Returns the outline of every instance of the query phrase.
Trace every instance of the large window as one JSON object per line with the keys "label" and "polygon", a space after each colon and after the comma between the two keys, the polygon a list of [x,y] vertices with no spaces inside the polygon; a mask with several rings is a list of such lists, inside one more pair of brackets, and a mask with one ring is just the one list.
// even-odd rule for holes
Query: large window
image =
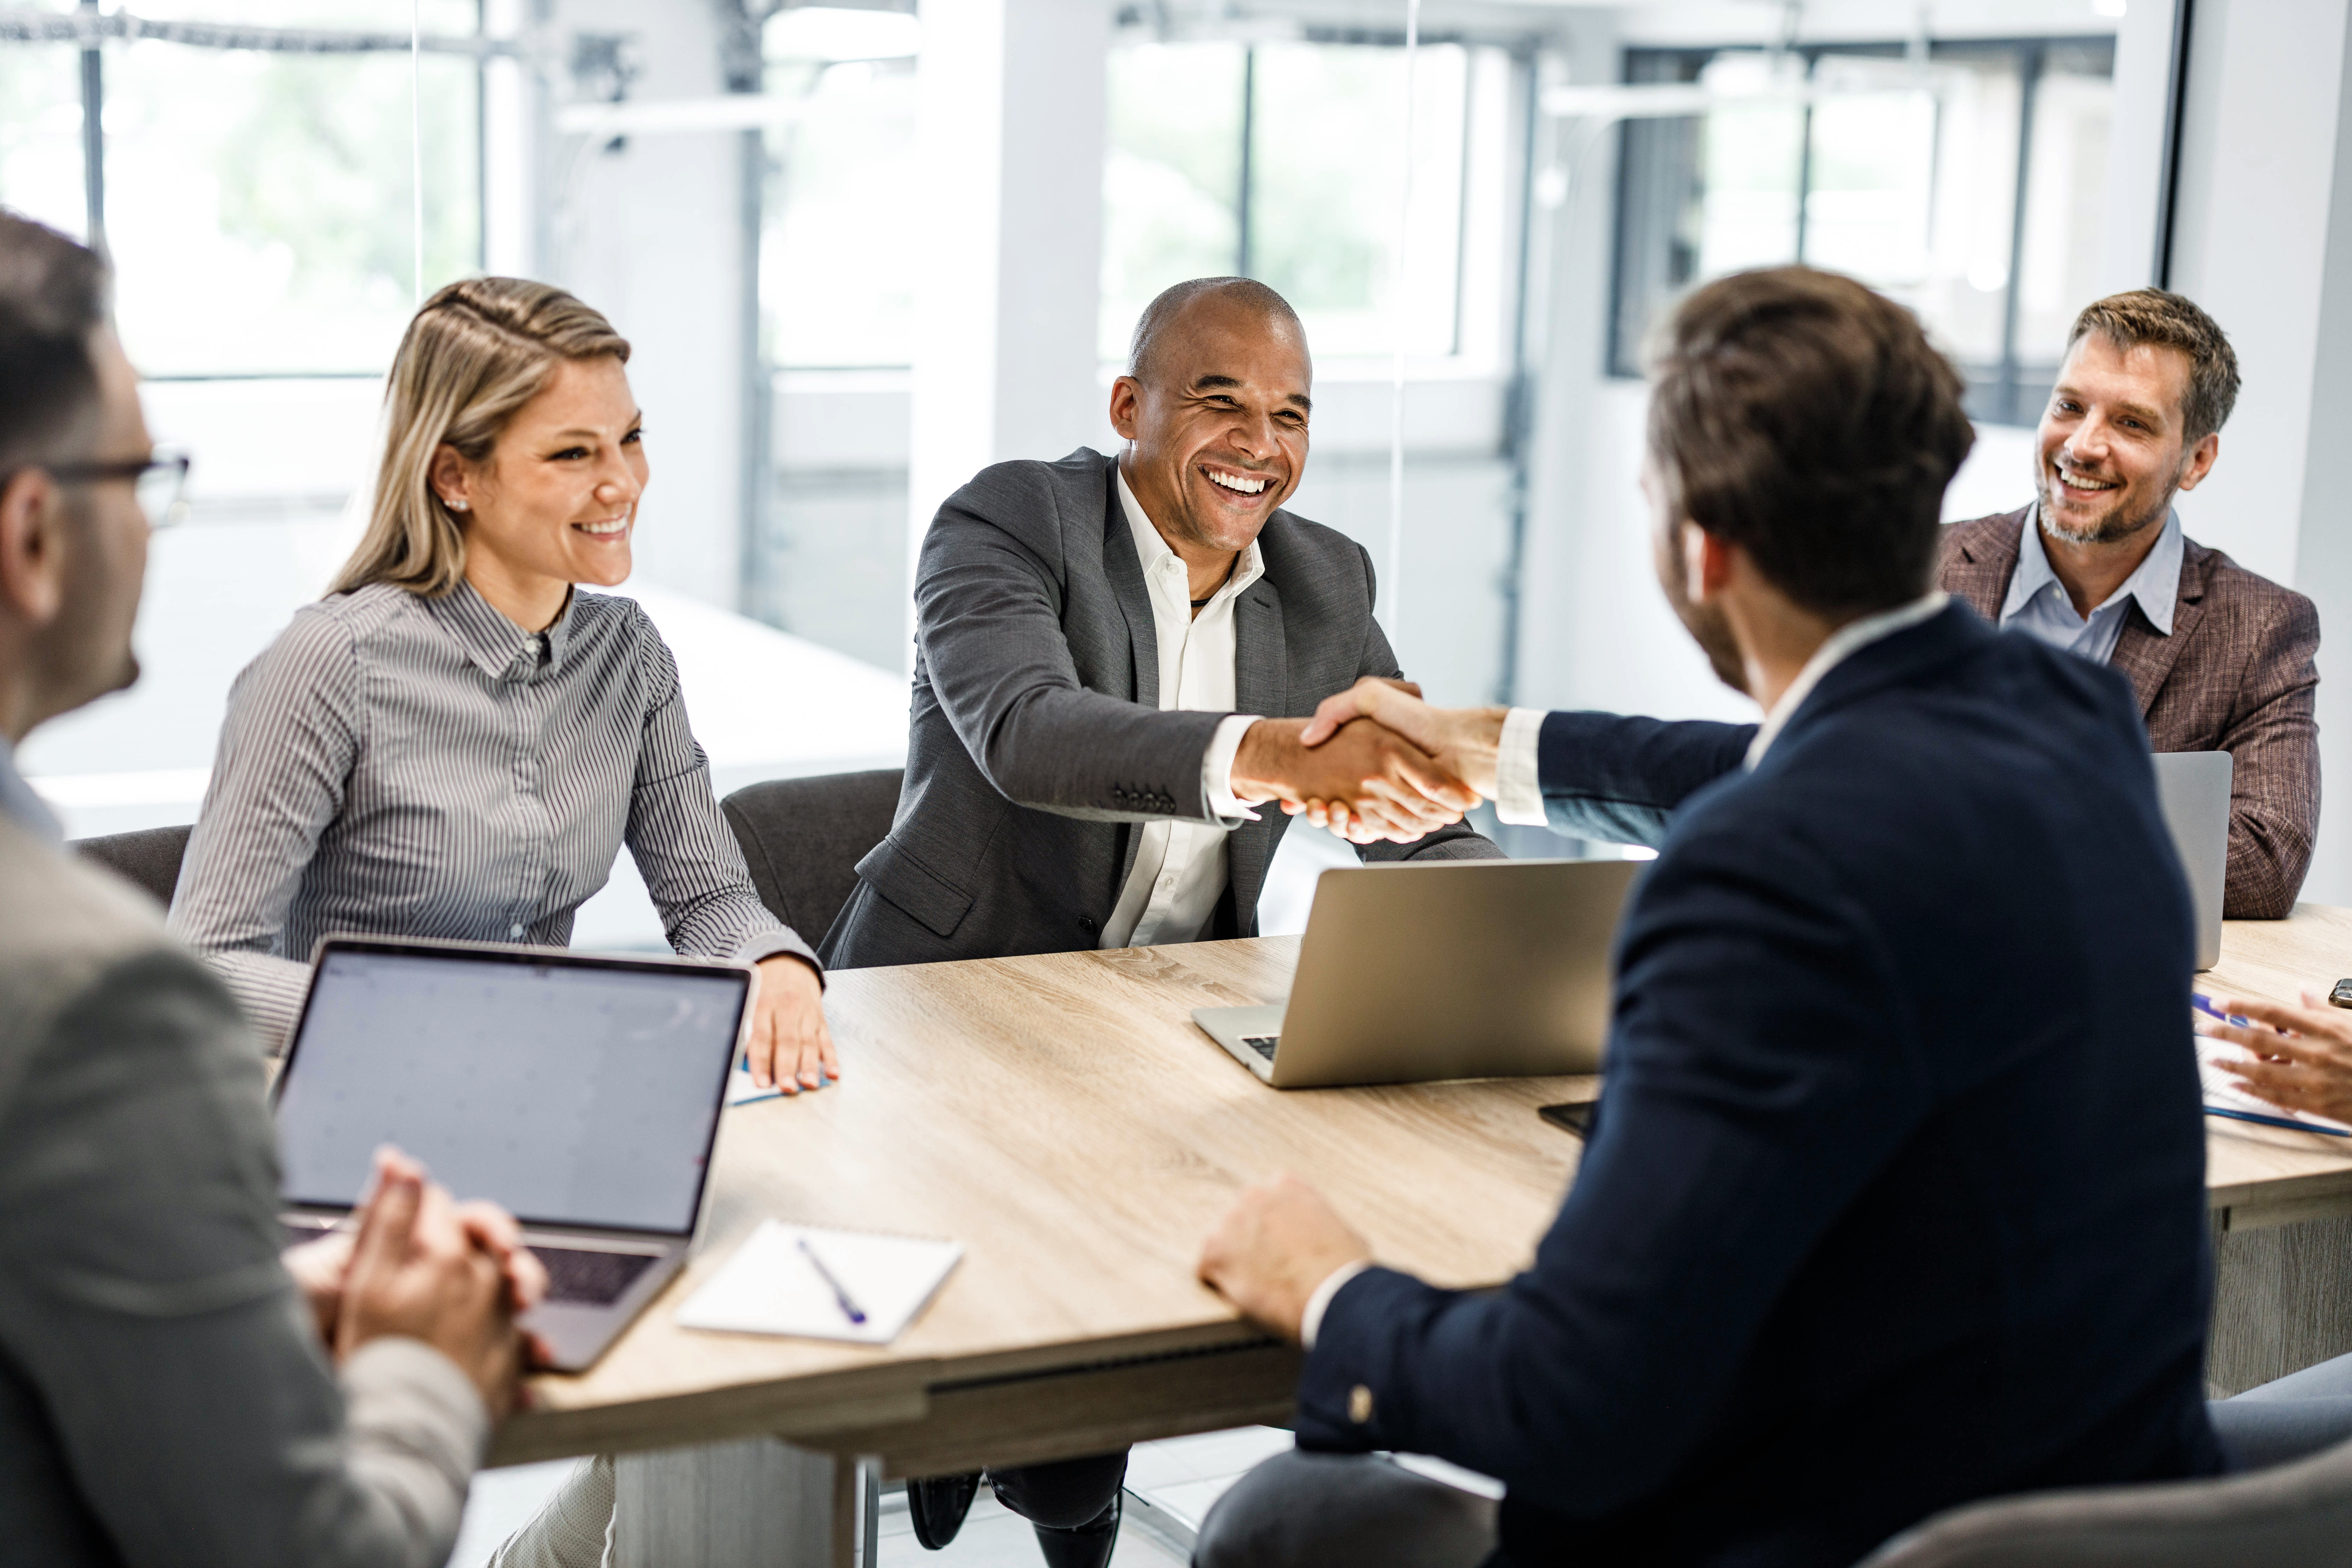
{"label": "large window", "polygon": [[910,363],[913,271],[923,253],[913,238],[915,214],[903,194],[911,188],[917,19],[909,14],[807,6],[782,11],[765,27],[766,91],[801,99],[800,115],[767,132],[768,173],[763,209],[760,286],[764,354],[769,363],[786,370],[903,366]]}
{"label": "large window", "polygon": [[1623,131],[1611,370],[1637,376],[1644,335],[1672,300],[1694,285],[1742,268],[1799,261],[1851,274],[1913,307],[1969,379],[1970,413],[1991,423],[2027,423],[2037,418],[2063,351],[2066,326],[2095,288],[2112,94],[2113,40],[2075,39],[1935,45],[1921,59],[1898,47],[1801,50],[1780,57],[1756,50],[1628,50],[1628,81],[1699,83],[1723,94],[1719,105],[1700,117],[1630,120]]}
{"label": "large window", "polygon": [[[412,217],[410,7],[406,0],[341,0],[307,5],[243,0],[164,0],[140,7],[142,20],[164,23],[162,37],[70,39],[60,32],[70,12],[45,35],[0,46],[0,200],[85,238],[98,226],[118,267],[118,316],[146,374],[156,378],[382,373],[409,313],[416,278]],[[415,74],[423,126],[425,282],[427,288],[480,267],[479,61],[468,54],[433,50]],[[475,34],[479,23],[475,0],[423,0],[415,17],[437,39]],[[95,171],[85,155],[85,116],[94,111],[102,129]]]}
{"label": "large window", "polygon": [[1411,212],[1399,257],[1400,208],[1405,194],[1405,51],[1392,44],[1303,42],[1141,43],[1117,47],[1110,56],[1100,353],[1107,363],[1123,359],[1133,323],[1152,296],[1172,283],[1204,275],[1242,274],[1266,281],[1299,309],[1318,360],[1392,353],[1402,322],[1407,352],[1449,356],[1463,349],[1463,254],[1477,82],[1502,83],[1501,51],[1442,41],[1423,45],[1413,81]]}

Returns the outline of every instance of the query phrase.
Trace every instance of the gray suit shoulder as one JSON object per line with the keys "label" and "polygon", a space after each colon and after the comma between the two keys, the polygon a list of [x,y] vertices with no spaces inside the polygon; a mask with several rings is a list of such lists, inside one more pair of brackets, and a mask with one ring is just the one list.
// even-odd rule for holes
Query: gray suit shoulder
{"label": "gray suit shoulder", "polygon": [[1016,539],[1059,572],[1066,558],[1065,543],[1073,536],[1099,539],[1104,530],[1111,458],[1082,446],[1057,461],[1014,459],[983,468],[941,505],[940,520],[958,512],[992,525]]}
{"label": "gray suit shoulder", "polygon": [[161,914],[145,895],[110,873],[55,846],[5,818],[0,818],[0,883],[11,891],[0,904],[0,1096],[5,1096],[26,1055],[47,1032],[48,1021],[120,963],[150,950],[178,950],[165,936]]}
{"label": "gray suit shoulder", "polygon": [[1327,573],[1335,570],[1361,576],[1369,592],[1372,580],[1371,558],[1368,549],[1357,539],[1336,528],[1312,521],[1287,510],[1277,509],[1260,532],[1258,544],[1270,573],[1284,575],[1286,568],[1304,565]]}

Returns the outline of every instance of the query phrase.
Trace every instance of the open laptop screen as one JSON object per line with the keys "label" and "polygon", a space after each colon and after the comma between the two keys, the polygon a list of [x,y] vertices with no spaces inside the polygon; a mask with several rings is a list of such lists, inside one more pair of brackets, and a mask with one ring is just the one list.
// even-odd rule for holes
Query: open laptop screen
{"label": "open laptop screen", "polygon": [[413,1155],[459,1198],[491,1198],[524,1221],[684,1234],[692,1230],[750,982],[744,970],[668,963],[423,949],[332,939],[326,944],[276,1092],[285,1201],[293,1206],[351,1206],[370,1180],[374,1148],[390,1142]]}

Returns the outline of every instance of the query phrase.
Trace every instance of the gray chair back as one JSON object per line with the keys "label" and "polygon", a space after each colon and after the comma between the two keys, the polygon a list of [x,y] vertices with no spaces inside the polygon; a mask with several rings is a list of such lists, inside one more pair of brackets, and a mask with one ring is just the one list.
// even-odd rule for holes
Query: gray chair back
{"label": "gray chair back", "polygon": [[856,885],[855,865],[887,836],[895,817],[903,779],[903,769],[879,770],[764,781],[735,791],[721,802],[723,811],[742,849],[755,889],[768,909],[814,946],[819,946]]}
{"label": "gray chair back", "polygon": [[73,841],[69,846],[81,855],[106,865],[121,876],[143,889],[168,909],[173,898],[193,826],[177,825]]}
{"label": "gray chair back", "polygon": [[2206,1480],[2105,1487],[1995,1499],[1947,1511],[1885,1543],[1861,1568],[2265,1568],[2292,1563],[2300,1568],[2345,1568],[2352,1563],[2352,1442],[2275,1468]]}

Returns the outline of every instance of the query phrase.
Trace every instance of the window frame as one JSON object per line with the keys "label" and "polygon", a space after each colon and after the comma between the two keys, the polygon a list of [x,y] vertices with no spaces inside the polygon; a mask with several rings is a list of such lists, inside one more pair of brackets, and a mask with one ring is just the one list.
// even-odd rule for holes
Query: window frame
{"label": "window frame", "polygon": [[[2008,270],[2003,292],[2001,345],[1998,359],[1958,365],[1969,383],[1971,413],[1984,423],[2030,427],[2039,416],[2042,365],[2020,354],[2021,275],[2025,251],[2036,99],[2047,63],[2053,51],[2105,50],[2111,78],[2116,38],[2105,34],[2053,34],[2049,36],[1927,40],[1927,60],[2012,55],[2018,62],[2017,162],[2011,199]],[[1602,374],[1612,380],[1643,379],[1640,341],[1647,324],[1631,318],[1677,298],[1674,288],[1634,299],[1634,247],[1654,229],[1630,222],[1638,203],[1646,208],[1659,187],[1643,183],[1639,172],[1677,153],[1622,134],[1635,126],[1675,127],[1679,136],[1696,138],[1702,117],[1694,115],[1622,123],[1612,209],[1608,313]],[[1619,80],[1625,85],[1686,84],[1720,54],[1756,52],[1754,45],[1726,43],[1718,45],[1625,46],[1621,51]],[[1803,60],[1809,81],[1824,57],[1903,59],[1908,45],[1880,40],[1791,45],[1786,54]],[[1804,103],[1797,172],[1796,264],[1804,262],[1814,157],[1812,104]]]}
{"label": "window frame", "polygon": [[[414,39],[380,32],[185,21],[141,21],[133,31],[121,15],[100,13],[96,0],[81,0],[77,9],[0,39],[0,44],[24,47],[55,47],[73,49],[79,56],[86,242],[102,256],[110,256],[105,217],[106,155],[104,45],[110,41],[152,41],[199,50],[325,55],[436,53],[470,55],[474,61],[477,111],[474,125],[477,204],[476,267],[486,270],[489,230],[487,118],[489,64],[493,57],[516,53],[512,42],[492,38],[488,32],[488,0],[475,0],[473,32],[464,35],[425,35]],[[384,371],[276,371],[160,373],[144,379],[171,382],[379,380]]]}

